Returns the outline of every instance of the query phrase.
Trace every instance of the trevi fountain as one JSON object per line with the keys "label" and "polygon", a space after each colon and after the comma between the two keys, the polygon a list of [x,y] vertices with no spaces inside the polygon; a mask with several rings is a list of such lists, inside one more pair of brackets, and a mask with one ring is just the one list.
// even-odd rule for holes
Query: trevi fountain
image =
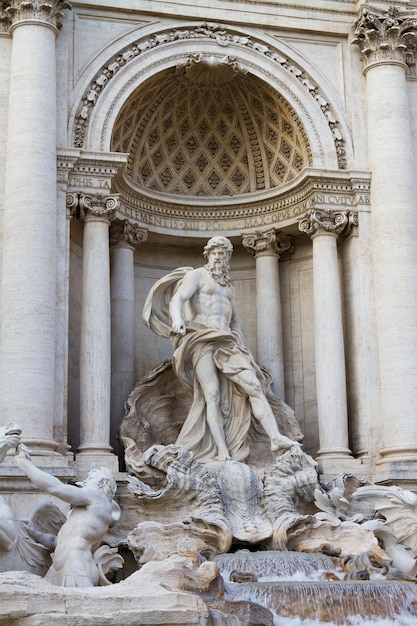
{"label": "trevi fountain", "polygon": [[5,501],[1,502],[0,537],[1,587],[0,622],[10,626],[95,625],[189,625],[226,626],[411,625],[417,621],[417,495],[399,487],[377,485],[346,472],[320,485],[316,461],[303,451],[303,437],[291,408],[271,392],[271,378],[255,362],[241,332],[230,275],[231,240],[221,236],[211,238],[204,248],[205,265],[195,268],[182,266],[157,281],[148,294],[143,311],[143,321],[152,332],[172,340],[174,354],[139,381],[127,399],[119,435],[124,451],[127,474],[125,489],[118,495],[113,473],[104,467],[92,467],[83,481],[69,485],[34,465],[19,424],[8,423],[0,429],[1,460],[14,454],[14,463],[44,495],[38,498],[28,518],[17,519]]}

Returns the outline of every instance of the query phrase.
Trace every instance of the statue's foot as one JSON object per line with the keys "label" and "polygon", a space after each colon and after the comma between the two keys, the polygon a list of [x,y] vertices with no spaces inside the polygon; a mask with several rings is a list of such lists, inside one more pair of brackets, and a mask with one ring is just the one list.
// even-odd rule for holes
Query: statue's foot
{"label": "statue's foot", "polygon": [[216,460],[220,461],[231,460],[231,457],[229,451],[226,449],[219,449],[218,452],[218,456],[217,454]]}
{"label": "statue's foot", "polygon": [[294,446],[300,446],[299,443],[283,435],[278,436],[280,437],[276,437],[271,440],[271,451],[275,452],[278,451],[285,450],[289,449]]}

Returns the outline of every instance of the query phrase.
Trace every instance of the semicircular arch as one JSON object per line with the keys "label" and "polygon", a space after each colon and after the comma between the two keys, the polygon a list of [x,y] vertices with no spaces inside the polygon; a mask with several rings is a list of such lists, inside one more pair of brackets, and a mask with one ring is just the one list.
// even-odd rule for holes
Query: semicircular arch
{"label": "semicircular arch", "polygon": [[69,129],[74,146],[93,151],[110,151],[112,130],[121,108],[134,91],[141,88],[148,79],[165,70],[187,62],[190,56],[197,52],[220,59],[226,56],[231,58],[245,70],[263,81],[280,94],[294,111],[304,128],[311,148],[313,168],[345,169],[351,160],[352,150],[348,128],[339,103],[333,98],[328,97],[325,89],[295,58],[295,54],[281,45],[279,50],[276,42],[260,41],[247,32],[221,29],[220,33],[216,26],[188,27],[174,32],[170,29],[148,33],[140,39],[132,37],[122,50],[103,63],[103,54],[94,63],[101,66],[95,71],[93,80],[84,82],[71,116]]}

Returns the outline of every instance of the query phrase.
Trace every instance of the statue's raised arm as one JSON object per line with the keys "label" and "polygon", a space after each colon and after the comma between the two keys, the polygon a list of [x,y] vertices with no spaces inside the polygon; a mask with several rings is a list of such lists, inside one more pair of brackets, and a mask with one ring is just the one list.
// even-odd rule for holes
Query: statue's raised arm
{"label": "statue's raised arm", "polygon": [[116,484],[112,473],[106,468],[92,469],[85,480],[75,486],[62,483],[59,479],[40,469],[32,463],[28,450],[21,443],[17,449],[15,458],[18,466],[38,488],[72,505],[66,520],[58,533],[52,564],[45,578],[53,584],[71,587],[89,587],[98,585],[101,579],[101,572],[95,556],[107,531],[120,517],[120,508],[114,499]]}

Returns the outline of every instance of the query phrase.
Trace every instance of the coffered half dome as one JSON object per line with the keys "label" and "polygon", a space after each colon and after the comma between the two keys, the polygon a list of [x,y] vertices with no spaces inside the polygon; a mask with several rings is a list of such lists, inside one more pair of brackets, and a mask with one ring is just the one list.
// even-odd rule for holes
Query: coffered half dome
{"label": "coffered half dome", "polygon": [[113,130],[111,150],[129,154],[125,175],[134,188],[171,196],[222,197],[240,195],[277,188],[290,181],[311,164],[311,151],[307,137],[296,114],[283,97],[262,80],[246,72],[230,58],[221,59],[212,57],[202,58],[198,54],[179,67],[167,69],[149,79],[127,99],[118,116]]}

